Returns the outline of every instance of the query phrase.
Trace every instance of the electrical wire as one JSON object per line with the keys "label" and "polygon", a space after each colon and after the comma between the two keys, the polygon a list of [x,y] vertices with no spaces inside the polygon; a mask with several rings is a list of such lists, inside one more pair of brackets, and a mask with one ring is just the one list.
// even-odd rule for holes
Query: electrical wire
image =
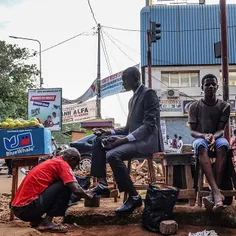
{"label": "electrical wire", "polygon": [[[102,46],[105,58],[107,65],[110,75],[112,75],[113,74],[112,69],[110,62],[109,56],[107,50],[106,44],[103,34],[102,29],[101,32],[101,38]],[[118,100],[120,107],[121,107],[122,111],[127,118],[127,114],[124,108],[120,99],[120,98],[119,94],[116,94],[116,96]]]}
{"label": "electrical wire", "polygon": [[96,24],[97,26],[98,24],[98,23],[95,16],[93,9],[91,5],[90,0],[87,0],[91,13],[94,20]]}
{"label": "electrical wire", "polygon": [[[135,50],[127,45],[120,41],[116,38],[106,32],[106,34],[119,43],[123,45],[129,49],[142,56],[144,55],[142,54],[136,50]],[[164,62],[169,64],[173,64],[174,63],[169,61],[163,60],[158,60],[154,58],[152,58],[153,61],[160,62]]]}
{"label": "electrical wire", "polygon": [[[88,31],[89,30],[85,31],[74,36],[62,41],[43,50],[42,50],[41,54],[42,53],[46,51],[50,50],[61,45],[78,37],[83,35],[86,36],[91,35],[91,33],[90,35]],[[23,59],[20,59],[14,62],[15,64],[16,62],[16,64],[27,60],[32,57],[34,57],[40,53],[35,51],[32,55],[30,55]]]}
{"label": "electrical wire", "polygon": [[[113,42],[116,47],[118,47],[118,49],[128,58],[132,60],[130,61],[132,61],[137,64],[138,64],[125,53],[124,52],[114,41],[114,40],[111,39],[103,29],[104,34]],[[168,88],[174,88],[170,86],[161,80],[152,75],[152,79],[153,78],[158,81],[164,85]],[[187,93],[181,92],[180,91],[180,95],[186,97],[196,100],[195,98],[191,96],[186,94]],[[147,72],[144,73],[148,74]]]}
{"label": "electrical wire", "polygon": [[63,41],[58,43],[43,50],[42,49],[42,54],[44,52],[52,49],[65,43],[78,37],[85,34],[87,32],[83,32],[81,33],[76,35]]}
{"label": "electrical wire", "polygon": [[[220,27],[214,27],[212,28],[201,28],[191,29],[175,30],[161,30],[161,32],[171,33],[180,32],[188,32],[203,31],[216,30],[220,30]],[[146,31],[140,30],[135,29],[123,28],[108,26],[103,25],[104,28],[115,30],[121,31],[136,32],[145,32],[146,34]],[[236,28],[236,25],[230,25],[232,26],[228,26],[228,28]]]}

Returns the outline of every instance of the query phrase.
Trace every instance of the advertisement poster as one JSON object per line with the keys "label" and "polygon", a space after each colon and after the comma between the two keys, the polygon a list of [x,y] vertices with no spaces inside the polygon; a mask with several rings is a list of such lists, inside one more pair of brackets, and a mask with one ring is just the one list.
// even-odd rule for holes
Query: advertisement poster
{"label": "advertisement poster", "polygon": [[180,100],[173,100],[170,99],[166,100],[160,100],[160,110],[163,111],[182,111],[182,101]]}
{"label": "advertisement poster", "polygon": [[96,101],[94,100],[92,101],[90,101],[79,104],[75,104],[65,105],[62,106],[62,120],[63,124],[68,124],[81,122],[87,120],[94,119],[96,116]]}
{"label": "advertisement poster", "polygon": [[[104,98],[108,96],[114,95],[120,93],[125,92],[124,87],[123,89],[122,75],[123,71],[121,71],[117,73],[107,77],[101,80],[101,98]],[[67,104],[82,103],[96,96],[97,94],[97,82],[98,81],[94,80],[90,87],[89,87],[85,93],[76,99],[72,100],[67,99],[63,98],[62,100],[65,105]],[[137,67],[135,68],[139,69],[139,64],[134,66]]]}
{"label": "advertisement poster", "polygon": [[32,89],[28,90],[28,117],[29,119],[33,117],[39,118],[44,126],[52,131],[61,131],[62,127],[62,89],[60,88],[46,88],[44,89]]}

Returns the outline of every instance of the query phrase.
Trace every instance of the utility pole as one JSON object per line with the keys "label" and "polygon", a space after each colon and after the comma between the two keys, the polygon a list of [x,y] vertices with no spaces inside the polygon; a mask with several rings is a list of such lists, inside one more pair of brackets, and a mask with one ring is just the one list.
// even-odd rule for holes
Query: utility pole
{"label": "utility pole", "polygon": [[[223,90],[223,100],[227,102],[228,102],[229,98],[229,83],[228,76],[229,78],[228,65],[228,50],[227,31],[227,15],[226,4],[226,0],[220,0],[220,13],[221,33],[221,43],[222,63],[222,70]],[[229,121],[225,128],[225,136],[228,141],[230,138],[230,136]]]}
{"label": "utility pole", "polygon": [[97,70],[97,90],[96,107],[96,118],[100,119],[101,117],[101,28],[100,24],[97,25],[98,35],[98,53]]}

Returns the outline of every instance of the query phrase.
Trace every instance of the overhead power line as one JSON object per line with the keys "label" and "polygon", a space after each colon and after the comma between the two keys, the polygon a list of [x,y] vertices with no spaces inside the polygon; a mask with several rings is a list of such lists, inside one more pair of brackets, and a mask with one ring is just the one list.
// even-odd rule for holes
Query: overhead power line
{"label": "overhead power line", "polygon": [[42,49],[42,53],[49,50],[61,45],[78,37],[82,35],[85,35],[86,32],[82,32],[82,33],[76,35],[63,41],[58,43],[43,50]]}
{"label": "overhead power line", "polygon": [[91,13],[94,20],[96,24],[97,26],[98,24],[98,23],[95,16],[93,9],[91,5],[90,0],[87,0]]}
{"label": "overhead power line", "polygon": [[[212,28],[202,28],[190,29],[174,30],[162,30],[161,32],[171,33],[182,32],[188,32],[203,31],[216,30],[220,30],[220,27],[214,27]],[[109,29],[121,31],[136,32],[142,32],[146,33],[146,31],[144,31],[136,29],[123,28],[107,26],[103,25],[102,27]],[[233,26],[228,26],[228,28],[236,28],[236,25],[231,25]]]}
{"label": "overhead power line", "polygon": [[[137,64],[139,63],[137,63],[124,52],[114,41],[115,40],[111,40],[111,39],[105,31],[103,30],[104,33],[113,43],[125,56],[135,63]],[[168,88],[172,88],[172,87],[166,84],[166,83],[152,75],[152,78],[158,81],[164,85]],[[186,97],[196,100],[195,98],[191,96],[186,94],[186,93],[181,92],[180,95]],[[148,74],[147,72],[144,73]],[[113,38],[115,39],[114,36]]]}
{"label": "overhead power line", "polygon": [[[86,31],[85,31],[74,36],[62,41],[43,50],[42,49],[42,53],[50,50],[61,45],[70,41],[80,36],[87,36],[92,35],[94,34],[89,34],[88,30]],[[20,60],[15,61],[15,63],[20,63],[22,60],[22,62],[26,60],[39,54],[39,52],[37,52],[33,53],[32,55],[30,55],[23,59],[18,59]]]}
{"label": "overhead power line", "polygon": [[[112,75],[113,74],[111,65],[109,57],[107,50],[105,39],[103,35],[103,31],[101,29],[101,38],[102,46],[104,54],[104,55],[107,65],[110,75]],[[120,98],[119,94],[116,94],[116,96],[118,100],[120,106],[122,110],[122,111],[127,118],[127,114],[124,108],[120,99]]]}

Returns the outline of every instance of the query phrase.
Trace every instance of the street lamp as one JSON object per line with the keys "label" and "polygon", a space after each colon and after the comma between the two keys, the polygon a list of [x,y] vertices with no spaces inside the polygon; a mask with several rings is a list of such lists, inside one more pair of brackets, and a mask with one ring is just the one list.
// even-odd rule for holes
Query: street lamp
{"label": "street lamp", "polygon": [[43,83],[42,72],[41,57],[41,44],[39,40],[35,39],[28,38],[22,37],[13,36],[9,36],[10,38],[17,39],[21,39],[25,40],[34,41],[38,43],[39,45],[39,69],[40,75],[39,73],[40,79],[40,88],[42,88]]}

